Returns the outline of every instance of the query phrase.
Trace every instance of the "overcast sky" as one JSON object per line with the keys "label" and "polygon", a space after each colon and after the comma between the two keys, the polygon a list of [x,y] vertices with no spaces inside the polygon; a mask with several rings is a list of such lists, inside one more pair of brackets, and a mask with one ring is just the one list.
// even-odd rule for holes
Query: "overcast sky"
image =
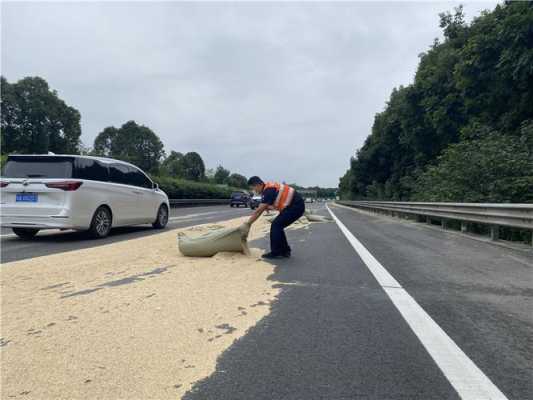
{"label": "overcast sky", "polygon": [[[2,74],[11,82],[26,76],[42,76],[66,103],[81,111],[82,141],[91,147],[96,135],[106,126],[119,126],[132,119],[151,128],[161,138],[167,151],[198,151],[209,169],[221,164],[232,171],[249,176],[257,174],[265,179],[293,182],[303,185],[337,186],[339,178],[348,167],[350,158],[370,132],[375,113],[382,111],[393,87],[412,83],[419,53],[427,50],[434,38],[441,37],[438,13],[453,9],[459,2],[265,3],[227,3],[129,2],[10,3],[2,2],[1,39],[2,50],[1,61]],[[493,9],[495,2],[463,3],[469,20],[483,9]]]}

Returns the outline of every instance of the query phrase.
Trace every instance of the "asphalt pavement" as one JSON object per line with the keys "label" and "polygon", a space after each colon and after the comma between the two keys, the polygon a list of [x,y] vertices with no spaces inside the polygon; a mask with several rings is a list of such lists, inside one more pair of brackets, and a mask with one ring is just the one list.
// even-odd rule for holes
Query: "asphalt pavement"
{"label": "asphalt pavement", "polygon": [[[3,228],[0,237],[1,243],[0,262],[3,263],[79,249],[98,246],[139,237],[161,233],[163,231],[154,229],[149,224],[137,226],[113,229],[108,237],[103,239],[90,239],[82,232],[50,230],[41,231],[35,238],[29,241],[21,240],[9,229]],[[222,206],[188,207],[184,208],[172,208],[167,228],[178,228],[226,220],[251,214],[251,210],[247,208],[232,208],[228,205]]]}
{"label": "asphalt pavement", "polygon": [[[294,255],[291,259],[275,261],[275,273],[270,277],[282,290],[269,315],[229,348],[218,360],[216,372],[193,387],[186,399],[433,399],[487,399],[489,395],[479,395],[485,388],[474,388],[459,393],[443,371],[453,369],[461,373],[461,365],[438,365],[428,351],[441,345],[435,335],[424,347],[419,339],[419,328],[408,324],[335,223],[312,225],[311,229],[288,232]],[[464,354],[464,359],[473,363],[503,397],[520,400],[533,398],[532,370],[533,318],[531,311],[533,294],[533,253],[507,249],[426,226],[332,206],[333,213],[415,300]],[[268,243],[264,240],[255,244],[267,249]],[[466,377],[472,372],[464,370]]]}
{"label": "asphalt pavement", "polygon": [[[282,291],[270,307],[270,313],[219,356],[215,372],[195,384],[184,398],[190,400],[285,399],[289,400],[340,399],[470,399],[533,399],[533,251],[505,248],[467,236],[415,223],[332,205],[331,209],[339,222],[313,223],[307,229],[289,230],[288,235],[293,250],[291,259],[274,260],[275,271],[269,278]],[[109,238],[102,240],[88,240],[78,233],[66,232],[39,235],[34,241],[26,242],[10,236],[2,237],[2,262],[84,248],[159,233],[148,226],[115,230]],[[219,221],[249,214],[250,209],[231,209],[227,206],[173,209],[170,227],[179,227]],[[469,381],[477,372],[491,388],[480,387]],[[265,238],[251,244],[268,250],[269,241]],[[313,206],[317,212],[328,216],[327,208]],[[403,293],[403,300],[397,301],[391,293]]]}

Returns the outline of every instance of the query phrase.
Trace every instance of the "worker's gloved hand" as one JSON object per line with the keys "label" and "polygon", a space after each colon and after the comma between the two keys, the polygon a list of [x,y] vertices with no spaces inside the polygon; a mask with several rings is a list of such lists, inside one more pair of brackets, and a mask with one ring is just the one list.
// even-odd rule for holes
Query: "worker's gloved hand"
{"label": "worker's gloved hand", "polygon": [[241,225],[240,226],[239,228],[241,235],[242,238],[247,238],[251,227],[251,224],[248,222],[246,222]]}

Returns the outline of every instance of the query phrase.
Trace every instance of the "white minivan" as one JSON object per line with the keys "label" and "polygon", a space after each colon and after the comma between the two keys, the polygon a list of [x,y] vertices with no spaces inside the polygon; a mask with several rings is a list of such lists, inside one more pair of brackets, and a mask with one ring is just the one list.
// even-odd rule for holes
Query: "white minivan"
{"label": "white minivan", "polygon": [[0,181],[0,226],[12,228],[15,234],[24,239],[31,239],[42,229],[63,229],[86,230],[93,238],[102,238],[108,235],[112,227],[151,223],[154,228],[162,229],[166,226],[169,216],[169,201],[167,196],[142,170],[131,164],[121,161],[107,158],[71,155],[10,155],[4,167]]}

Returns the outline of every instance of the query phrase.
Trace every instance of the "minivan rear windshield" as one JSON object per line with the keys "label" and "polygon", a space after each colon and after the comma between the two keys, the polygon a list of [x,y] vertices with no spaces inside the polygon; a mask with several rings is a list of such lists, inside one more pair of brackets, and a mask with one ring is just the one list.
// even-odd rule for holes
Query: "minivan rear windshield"
{"label": "minivan rear windshield", "polygon": [[2,172],[2,176],[6,178],[71,178],[73,170],[73,159],[64,157],[23,156],[25,157],[10,156],[7,161]]}

